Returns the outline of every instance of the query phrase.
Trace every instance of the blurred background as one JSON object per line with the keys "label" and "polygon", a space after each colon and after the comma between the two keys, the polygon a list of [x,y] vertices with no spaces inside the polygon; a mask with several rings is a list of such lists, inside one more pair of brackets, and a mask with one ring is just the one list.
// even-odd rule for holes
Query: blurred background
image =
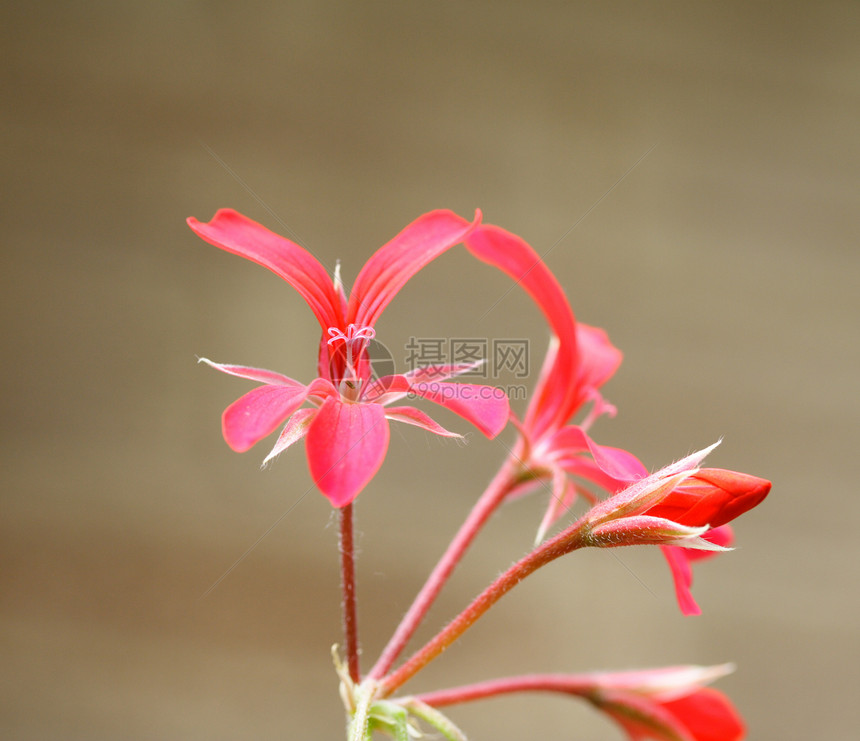
{"label": "blurred background", "polygon": [[[373,251],[424,211],[448,207],[469,218],[475,209],[533,244],[564,284],[579,319],[606,328],[626,360],[604,392],[620,411],[593,429],[599,442],[628,448],[654,469],[724,436],[709,463],[772,478],[771,498],[737,523],[738,550],[697,567],[694,592],[705,614],[681,617],[664,562],[653,549],[582,553],[549,566],[505,598],[470,634],[406,687],[416,692],[503,674],[737,662],[738,672],[720,683],[748,720],[750,739],[850,738],[858,679],[857,427],[860,416],[857,283],[860,276],[860,6],[856,3],[368,3],[253,2],[5,3],[2,8],[3,289],[2,510],[0,541],[0,728],[7,739],[343,739],[343,714],[328,650],[340,637],[336,519],[328,502],[312,488],[301,445],[260,471],[269,443],[237,456],[220,439],[220,412],[251,385],[196,364],[196,356],[275,369],[306,382],[313,377],[319,326],[297,293],[266,270],[201,242],[183,222],[231,206],[283,234],[292,233],[329,268],[340,258],[347,285]],[[463,446],[402,425],[393,427],[389,458],[358,502],[360,621],[366,666],[373,661],[434,562],[511,445],[511,430],[492,442],[473,432]],[[376,328],[402,369],[409,338],[529,339],[533,382],[549,335],[541,316],[521,291],[458,247],[425,269],[400,293]],[[614,725],[571,699],[520,696],[454,709],[450,715],[475,739],[621,739]],[[479,539],[417,636],[425,639],[529,547],[547,500],[541,493],[504,508]],[[464,433],[467,424],[438,411],[437,420]]]}

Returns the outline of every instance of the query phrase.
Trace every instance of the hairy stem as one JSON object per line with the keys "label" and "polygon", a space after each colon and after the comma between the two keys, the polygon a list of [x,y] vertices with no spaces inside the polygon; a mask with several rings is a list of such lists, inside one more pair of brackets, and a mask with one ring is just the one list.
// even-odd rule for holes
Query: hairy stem
{"label": "hairy stem", "polygon": [[381,696],[388,696],[407,681],[455,641],[477,620],[504,595],[526,577],[541,567],[565,554],[577,549],[583,545],[581,536],[584,522],[580,521],[536,549],[511,567],[478,596],[472,603],[404,664],[381,681]]}
{"label": "hairy stem", "polygon": [[414,699],[436,708],[474,701],[505,694],[524,692],[553,692],[574,695],[586,695],[595,689],[595,679],[587,675],[557,674],[534,674],[495,679],[416,695]]}
{"label": "hairy stem", "polygon": [[513,486],[518,459],[513,455],[502,467],[477,502],[433,570],[400,623],[368,676],[374,679],[380,679],[389,671],[424,618],[438,595],[476,536]]}
{"label": "hairy stem", "polygon": [[355,555],[353,531],[353,506],[351,502],[340,509],[340,542],[343,624],[348,673],[354,683],[360,682],[359,649],[356,600],[355,565]]}

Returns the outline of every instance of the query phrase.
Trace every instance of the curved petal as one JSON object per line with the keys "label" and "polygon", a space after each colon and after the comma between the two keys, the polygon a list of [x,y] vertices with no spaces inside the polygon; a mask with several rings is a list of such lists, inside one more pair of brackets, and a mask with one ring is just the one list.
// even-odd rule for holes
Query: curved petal
{"label": "curved petal", "polygon": [[491,439],[497,436],[505,427],[509,418],[510,410],[508,398],[501,389],[489,386],[471,384],[430,382],[413,384],[410,390],[411,393],[438,404],[450,410],[472,423],[484,434]]}
{"label": "curved petal", "polygon": [[[672,577],[679,607],[683,615],[687,616],[701,614],[701,610],[692,595],[691,590],[693,578],[692,567],[693,562],[706,559],[717,555],[719,551],[691,549],[674,546],[661,546],[661,550],[668,563]],[[730,526],[724,526],[707,531],[702,538],[720,547],[727,548],[733,543],[733,534]]]}
{"label": "curved petal", "polygon": [[312,422],[306,438],[306,448],[310,472],[318,487],[334,506],[340,508],[350,503],[359,493],[375,474],[383,462],[389,442],[389,427],[384,408],[378,404],[347,403],[330,396],[325,401]]}
{"label": "curved petal", "polygon": [[475,220],[471,223],[448,210],[436,210],[423,215],[409,225],[371,257],[357,276],[349,300],[347,323],[354,323],[360,326],[372,326],[395,295],[409,279],[423,267],[444,252],[464,240],[480,221],[481,213],[476,211]]}
{"label": "curved petal", "polygon": [[264,369],[242,366],[216,363],[206,358],[199,358],[198,361],[206,364],[215,369],[228,374],[242,378],[272,385],[303,386],[300,382],[278,373]]}
{"label": "curved petal", "polygon": [[614,480],[628,483],[642,478],[648,475],[648,471],[640,461],[632,454],[622,449],[596,444],[583,429],[577,426],[570,425],[556,432],[550,440],[548,448],[557,453],[567,453],[588,450],[601,470]]}
{"label": "curved petal", "polygon": [[244,452],[271,433],[301,406],[308,394],[309,387],[302,386],[265,385],[254,389],[244,395],[227,407],[222,416],[222,430],[224,438],[230,447],[237,452]]}
{"label": "curved petal", "polygon": [[310,423],[319,410],[314,408],[304,408],[296,411],[288,420],[286,425],[280,434],[275,445],[263,461],[263,466],[293,444],[303,438],[307,433]]}
{"label": "curved petal", "polygon": [[388,407],[385,412],[385,416],[389,419],[420,427],[425,430],[444,437],[462,438],[462,435],[448,430],[440,425],[422,411],[416,408],[408,406],[401,407]]}
{"label": "curved petal", "polygon": [[466,239],[466,248],[479,259],[498,268],[507,274],[530,295],[544,314],[554,334],[560,340],[560,347],[553,357],[551,367],[544,372],[547,380],[533,397],[524,423],[537,437],[549,426],[566,422],[574,412],[577,357],[577,339],[575,318],[563,290],[538,253],[521,238],[496,226],[480,225]]}
{"label": "curved petal", "polygon": [[622,360],[622,353],[610,341],[604,329],[578,323],[576,329],[577,343],[579,355],[578,360],[576,384],[579,397],[574,404],[576,409],[591,397],[593,391],[601,387],[614,375]]}
{"label": "curved petal", "polygon": [[303,296],[325,331],[330,326],[343,326],[343,317],[340,300],[331,277],[318,260],[305,249],[231,209],[220,209],[209,223],[202,223],[190,216],[186,222],[196,234],[209,243],[226,251],[246,258],[267,268],[287,281]]}
{"label": "curved petal", "polygon": [[678,604],[682,614],[688,616],[701,614],[701,609],[696,602],[691,593],[692,579],[692,571],[689,554],[700,552],[674,546],[660,546],[661,550],[668,563],[673,580]]}

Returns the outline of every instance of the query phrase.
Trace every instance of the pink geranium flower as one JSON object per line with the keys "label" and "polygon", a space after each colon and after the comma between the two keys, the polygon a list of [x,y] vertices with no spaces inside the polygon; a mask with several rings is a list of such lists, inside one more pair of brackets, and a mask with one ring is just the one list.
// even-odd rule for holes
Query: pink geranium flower
{"label": "pink geranium flower", "polygon": [[[604,330],[577,323],[563,290],[537,252],[518,236],[492,225],[481,225],[466,237],[466,246],[478,258],[502,270],[524,288],[545,315],[553,334],[548,352],[528,408],[519,427],[522,439],[518,453],[524,468],[522,493],[539,480],[552,480],[552,496],[538,533],[538,541],[559,517],[571,507],[579,491],[595,502],[598,496],[587,489],[574,485],[572,475],[613,493],[635,479],[646,475],[647,471],[635,456],[623,450],[595,443],[587,431],[600,415],[615,413],[614,407],[604,400],[598,389],[611,378],[621,361],[621,352],[611,344]],[[591,411],[579,425],[568,422],[590,402]]]}
{"label": "pink geranium flower", "polygon": [[348,299],[336,271],[333,278],[307,250],[232,210],[221,209],[208,224],[189,217],[188,224],[196,234],[213,245],[256,262],[283,278],[302,295],[323,328],[318,357],[318,377],[307,385],[269,370],[204,361],[218,370],[262,384],[231,404],[222,416],[224,438],[233,450],[243,452],[285,424],[266,462],[306,435],[307,461],[315,483],[336,508],[349,504],[377,472],[385,456],[389,441],[388,420],[398,420],[444,436],[456,436],[412,406],[389,406],[409,394],[431,400],[467,419],[490,438],[505,427],[510,411],[505,393],[491,387],[447,382],[448,378],[471,369],[471,365],[437,367],[374,379],[366,347],[375,334],[373,325],[402,286],[427,263],[465,239],[480,221],[480,211],[472,224],[449,211],[439,210],[423,215],[375,253],[358,274]]}
{"label": "pink geranium flower", "polygon": [[[466,247],[480,259],[504,271],[527,291],[546,317],[553,334],[535,391],[519,428],[523,437],[517,452],[523,463],[524,473],[519,492],[528,491],[539,480],[552,480],[552,497],[538,531],[538,541],[573,504],[579,492],[595,503],[599,497],[579,482],[584,480],[614,495],[649,474],[638,458],[625,450],[597,444],[588,433],[593,422],[603,414],[614,415],[616,409],[604,399],[599,389],[613,376],[621,361],[621,352],[613,346],[604,330],[577,323],[563,290],[539,255],[523,239],[496,226],[480,225],[466,239]],[[702,531],[701,539],[721,548],[731,544],[731,530],[723,524],[747,508],[751,497],[758,503],[769,490],[770,483],[741,473],[709,470],[690,480],[663,504],[662,515],[678,514],[685,504],[696,506],[678,523],[690,528],[693,515],[709,528]],[[671,570],[681,611],[687,616],[701,612],[690,592],[693,562],[716,555],[715,551],[661,546]],[[580,424],[568,424],[589,402],[593,406]]]}

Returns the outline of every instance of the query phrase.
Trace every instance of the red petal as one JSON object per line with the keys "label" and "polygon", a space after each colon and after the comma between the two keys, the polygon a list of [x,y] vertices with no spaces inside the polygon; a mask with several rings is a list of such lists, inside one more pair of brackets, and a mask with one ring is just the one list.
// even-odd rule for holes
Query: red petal
{"label": "red petal", "polygon": [[335,507],[343,507],[352,501],[376,473],[384,460],[389,440],[389,427],[383,406],[376,404],[348,403],[334,397],[328,397],[311,424],[306,441],[306,448],[311,475],[321,491]]}
{"label": "red petal", "polygon": [[386,408],[385,415],[389,420],[393,420],[416,426],[438,435],[446,437],[462,437],[460,434],[447,430],[436,422],[422,411],[416,408],[407,406],[401,407],[390,407]]}
{"label": "red petal", "polygon": [[324,330],[332,326],[344,326],[340,302],[331,277],[315,257],[298,245],[287,239],[270,231],[261,225],[230,209],[220,209],[209,223],[202,223],[192,217],[186,220],[192,230],[199,236],[215,246],[253,261],[269,269],[292,285],[305,299]]}
{"label": "red petal", "polygon": [[407,281],[424,266],[444,252],[462,241],[480,221],[480,211],[476,212],[475,220],[472,224],[448,210],[438,210],[423,215],[409,225],[371,257],[359,273],[354,284],[349,301],[347,323],[354,323],[360,326],[372,326],[388,304]]}
{"label": "red petal", "polygon": [[301,406],[308,394],[309,388],[301,385],[297,386],[266,385],[254,389],[241,397],[227,408],[222,415],[222,430],[225,440],[232,449],[238,452],[246,451],[259,441],[270,434]]}
{"label": "red petal", "polygon": [[297,410],[289,419],[286,425],[280,434],[273,448],[263,461],[264,465],[306,435],[311,422],[318,411],[316,408],[306,408]]}
{"label": "red petal", "polygon": [[614,375],[622,360],[622,353],[610,341],[607,334],[603,329],[589,326],[579,323],[576,328],[577,332],[576,336],[579,355],[577,373],[577,385],[580,391],[586,393],[591,390],[599,388],[603,385]]}
{"label": "red petal", "polygon": [[553,435],[549,446],[552,451],[558,453],[588,450],[601,470],[613,479],[619,482],[630,482],[647,476],[648,472],[642,463],[632,454],[622,449],[599,445],[593,441],[583,429],[577,426],[571,425],[563,428]]}
{"label": "red petal", "polygon": [[489,438],[493,438],[503,430],[507,423],[510,413],[508,398],[501,389],[489,386],[471,384],[430,382],[413,384],[410,392],[440,405],[461,416],[473,424]]}
{"label": "red petal", "polygon": [[[701,610],[692,595],[691,590],[693,578],[692,563],[719,555],[719,551],[711,551],[669,546],[661,546],[661,550],[669,565],[673,580],[677,599],[681,612],[686,616],[701,614]],[[733,534],[729,524],[710,530],[702,536],[703,539],[724,547],[730,546],[733,540]]]}
{"label": "red petal", "polygon": [[649,515],[668,518],[685,525],[709,525],[716,528],[734,519],[760,503],[767,495],[771,486],[770,482],[754,476],[720,469],[701,469],[649,511]]}
{"label": "red petal", "polygon": [[198,362],[205,363],[215,369],[228,374],[242,378],[272,385],[279,385],[304,386],[300,382],[278,373],[264,369],[242,366],[216,363],[205,358],[199,358]]}
{"label": "red petal", "polygon": [[726,696],[714,689],[702,688],[695,692],[675,700],[663,702],[663,707],[680,721],[695,741],[740,741],[745,736],[745,726],[736,709]]}
{"label": "red petal", "polygon": [[678,605],[683,615],[688,616],[701,614],[701,609],[696,602],[691,593],[692,579],[692,571],[689,554],[699,552],[684,548],[669,546],[661,546],[661,550],[668,563],[673,578]]}
{"label": "red petal", "polygon": [[541,309],[560,343],[559,351],[554,357],[552,365],[545,376],[545,381],[534,395],[525,422],[535,436],[539,436],[549,425],[565,423],[575,411],[572,405],[576,396],[575,379],[577,359],[577,341],[575,319],[563,290],[538,253],[518,236],[492,225],[481,225],[466,239],[466,247],[478,258],[498,268],[507,274],[531,296]]}

